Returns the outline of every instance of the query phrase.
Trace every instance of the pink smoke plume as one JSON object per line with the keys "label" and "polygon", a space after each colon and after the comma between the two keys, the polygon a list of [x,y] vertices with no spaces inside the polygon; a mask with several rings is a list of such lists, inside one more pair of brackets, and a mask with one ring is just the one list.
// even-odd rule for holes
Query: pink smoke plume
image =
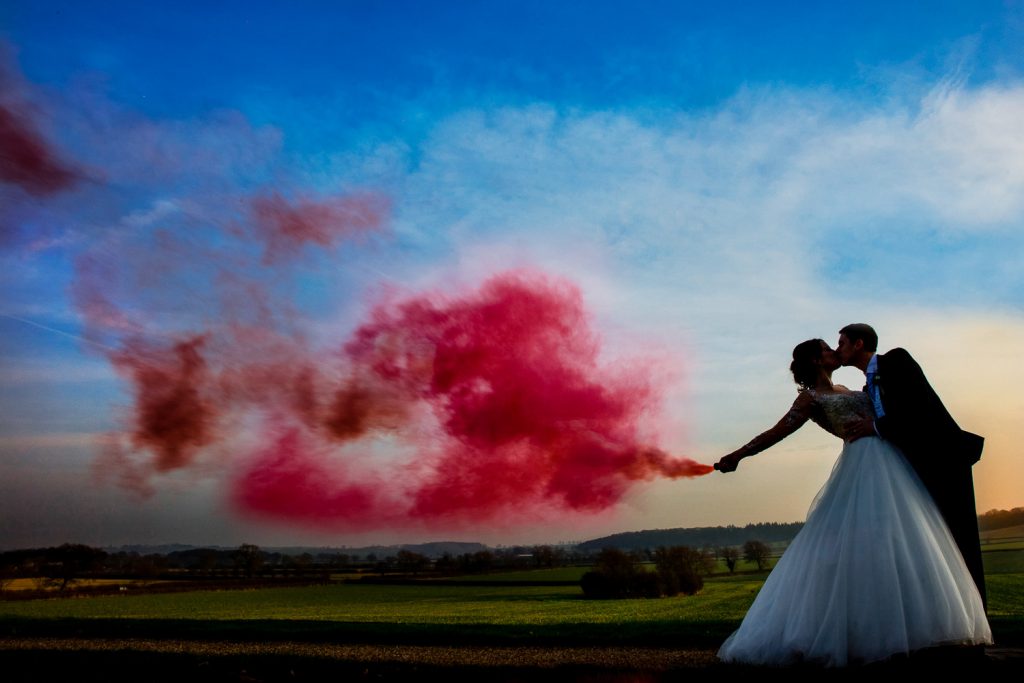
{"label": "pink smoke plume", "polygon": [[[693,477],[711,472],[711,467],[667,454],[656,446],[660,389],[653,368],[638,361],[616,366],[599,362],[600,344],[576,287],[534,271],[513,271],[492,277],[476,290],[453,295],[425,294],[377,305],[334,356],[315,353],[296,339],[233,323],[159,347],[129,342],[111,360],[134,385],[135,403],[129,430],[131,450],[149,453],[149,459],[109,458],[104,465],[128,468],[122,479],[138,486],[161,472],[190,467],[207,447],[231,440],[232,416],[248,412],[259,415],[259,440],[264,443],[234,474],[230,498],[241,512],[323,528],[359,530],[407,527],[451,528],[493,522],[509,524],[556,514],[592,514],[613,508],[637,481],[659,477]],[[374,454],[383,439],[393,452]]]}
{"label": "pink smoke plume", "polygon": [[[268,220],[254,209],[237,217],[216,220],[171,206],[150,225],[133,225],[78,257],[72,297],[83,318],[83,332],[95,348],[103,348],[116,371],[130,384],[133,398],[120,439],[108,439],[97,469],[141,493],[151,492],[154,475],[197,466],[231,441],[243,423],[268,410],[301,417],[314,409],[314,381],[323,381],[313,370],[321,360],[304,339],[287,288],[300,270],[294,222],[315,235],[331,236],[323,247],[337,253],[335,242],[383,232],[389,204],[383,196],[363,191],[290,201],[273,194],[277,220]],[[243,206],[259,205],[265,194],[243,200]],[[201,225],[201,240],[194,236]]]}
{"label": "pink smoke plume", "polygon": [[[17,245],[24,236],[34,241],[47,239],[51,230],[46,221],[28,221],[27,217],[37,205],[79,185],[85,176],[68,161],[69,156],[52,140],[51,130],[58,129],[52,122],[52,103],[25,79],[18,67],[15,48],[0,37],[0,207],[0,247],[5,248]],[[21,222],[33,222],[32,229],[26,228]]]}
{"label": "pink smoke plume", "polygon": [[390,208],[386,198],[379,194],[367,192],[320,201],[303,198],[290,203],[275,192],[268,195],[254,198],[252,202],[253,222],[257,232],[267,245],[263,260],[267,264],[293,256],[307,242],[326,248],[377,229],[385,220]]}
{"label": "pink smoke plume", "polygon": [[214,441],[213,428],[217,410],[210,393],[211,374],[202,356],[203,338],[196,337],[175,343],[171,348],[149,348],[137,342],[128,341],[122,350],[111,354],[111,360],[117,370],[135,385],[136,401],[131,440],[135,449],[151,451],[154,455],[153,468],[157,471],[165,471],[188,466],[197,450]]}
{"label": "pink smoke plume", "polygon": [[[440,447],[422,449],[424,475],[408,493],[410,517],[470,516],[489,519],[522,505],[550,506],[577,511],[602,511],[618,502],[633,481],[661,476],[695,476],[710,469],[687,459],[673,459],[649,444],[654,435],[643,433],[655,417],[660,395],[651,369],[632,364],[617,371],[598,363],[599,340],[592,330],[579,291],[568,283],[527,272],[511,272],[493,277],[477,291],[448,299],[423,296],[373,310],[370,321],[359,328],[344,349],[356,380],[340,391],[327,424],[346,424],[345,439],[373,429],[382,404],[385,419],[413,410],[410,404],[427,403],[442,429]],[[362,398],[351,410],[353,390]]]}
{"label": "pink smoke plume", "polygon": [[32,125],[29,119],[14,108],[0,103],[0,181],[17,185],[30,194],[38,196],[53,194],[72,187],[79,179],[77,174],[59,158],[53,149]]}

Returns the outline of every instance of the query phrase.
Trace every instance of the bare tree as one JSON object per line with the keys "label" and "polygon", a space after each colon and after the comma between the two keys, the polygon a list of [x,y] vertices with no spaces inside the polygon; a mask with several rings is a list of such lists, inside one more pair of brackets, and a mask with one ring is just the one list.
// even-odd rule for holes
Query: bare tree
{"label": "bare tree", "polygon": [[203,549],[199,551],[198,560],[198,567],[201,572],[209,574],[216,568],[218,561],[218,554],[216,550],[210,549]]}
{"label": "bare tree", "polygon": [[422,554],[404,549],[397,552],[396,561],[399,570],[405,573],[410,573],[414,575],[428,568],[430,564],[429,558]]}
{"label": "bare tree", "polygon": [[108,553],[99,549],[80,544],[64,544],[48,552],[49,562],[47,568],[47,573],[50,578],[59,582],[59,590],[64,591],[82,575],[100,568]]}
{"label": "bare tree", "polygon": [[768,564],[771,553],[770,547],[761,541],[755,540],[748,540],[743,547],[743,556],[746,561],[756,563],[759,570],[763,570]]}
{"label": "bare tree", "polygon": [[739,552],[734,546],[724,546],[718,549],[719,556],[725,561],[728,570],[730,574],[734,573],[739,556]]}
{"label": "bare tree", "polygon": [[263,564],[263,554],[258,545],[250,544],[242,544],[233,554],[233,558],[236,569],[244,571],[249,578],[253,577]]}
{"label": "bare tree", "polygon": [[554,567],[557,557],[555,549],[547,545],[540,545],[533,548],[533,556],[536,566],[541,567]]}

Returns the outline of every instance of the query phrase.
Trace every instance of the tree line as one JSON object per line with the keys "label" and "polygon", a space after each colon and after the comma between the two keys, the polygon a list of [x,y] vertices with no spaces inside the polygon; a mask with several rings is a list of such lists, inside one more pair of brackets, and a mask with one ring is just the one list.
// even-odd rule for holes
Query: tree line
{"label": "tree line", "polygon": [[[716,572],[719,558],[724,561],[730,574],[734,573],[740,556],[762,570],[767,567],[772,553],[769,545],[754,539],[747,541],[740,550],[733,546],[717,547],[707,546],[699,550],[684,546],[660,547],[640,552],[626,552],[616,548],[605,548],[596,556],[593,570],[583,575],[580,584],[586,598],[596,599],[671,597],[680,594],[691,595],[703,589],[704,577]],[[649,570],[645,560],[654,566]]]}
{"label": "tree line", "polygon": [[989,531],[1004,528],[1024,525],[1024,507],[1018,507],[1008,510],[1003,510],[993,509],[983,514],[978,517],[980,531]]}
{"label": "tree line", "polygon": [[589,556],[553,546],[518,546],[457,554],[446,552],[436,559],[407,549],[380,556],[372,552],[362,556],[338,552],[288,554],[264,550],[254,544],[243,544],[233,549],[198,548],[162,553],[142,554],[130,551],[111,552],[81,544],[65,544],[60,546],[0,552],[0,591],[14,579],[27,578],[35,580],[38,589],[55,589],[65,591],[80,579],[193,579],[200,578],[225,579],[324,578],[334,574],[354,574],[367,573],[417,575],[427,573],[446,575],[485,573],[500,570],[554,567],[589,561]]}
{"label": "tree line", "polygon": [[[327,580],[339,574],[357,577],[362,574],[409,576],[457,576],[504,571],[604,564],[612,566],[608,550],[588,551],[549,545],[502,547],[458,554],[446,553],[434,558],[405,549],[380,557],[374,553],[358,556],[342,553],[302,553],[293,555],[267,551],[254,544],[243,544],[233,549],[196,548],[160,554],[142,554],[130,551],[109,552],[82,544],[66,544],[55,547],[16,550],[0,553],[0,592],[14,579],[26,578],[34,580],[37,590],[66,592],[82,579],[169,580]],[[706,547],[699,550],[650,548],[632,552],[626,564],[652,563],[661,568],[661,579],[667,591],[690,585],[689,580],[671,566],[714,564],[720,557],[733,572],[740,554],[760,567],[770,554],[770,547],[759,541],[750,541],[742,550],[730,547]],[[669,578],[674,570],[677,578]],[[758,551],[764,557],[756,559]]]}

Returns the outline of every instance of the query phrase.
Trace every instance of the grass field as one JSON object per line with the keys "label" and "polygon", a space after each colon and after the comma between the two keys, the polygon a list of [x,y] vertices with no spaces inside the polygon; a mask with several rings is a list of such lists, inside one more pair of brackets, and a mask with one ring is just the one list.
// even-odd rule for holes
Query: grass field
{"label": "grass field", "polygon": [[[548,581],[564,581],[578,583],[586,572],[590,571],[595,567],[589,566],[554,567],[543,569],[521,569],[517,571],[505,571],[498,573],[475,574],[438,580],[442,582],[447,581],[456,581],[460,583],[477,583]],[[758,571],[758,565],[753,562],[747,562],[741,559],[736,565],[736,572],[743,574],[747,574]],[[725,575],[728,570],[724,561],[718,560],[715,565],[714,574]],[[773,557],[768,562],[769,566],[774,566],[779,557]],[[645,564],[649,570],[653,570],[654,564],[649,562]]]}
{"label": "grass field", "polygon": [[1024,549],[1024,538],[1010,538],[1010,539],[999,541],[993,541],[986,543],[983,547],[983,551],[1018,549]]}
{"label": "grass field", "polygon": [[[567,567],[480,576],[487,583],[454,585],[439,579],[414,585],[339,583],[313,586],[110,595],[79,598],[0,602],[0,638],[31,639],[88,638],[114,642],[130,641],[232,643],[365,643],[377,646],[464,646],[495,647],[688,648],[710,652],[739,624],[764,581],[767,571],[708,577],[700,594],[670,598],[598,601],[584,599],[578,585],[523,585],[529,581],[576,581],[589,567]],[[1024,550],[985,552],[991,624],[998,643],[1024,647]]]}
{"label": "grass field", "polygon": [[1006,549],[1004,550],[991,550],[983,553],[982,558],[986,576],[998,574],[1017,573],[1024,572],[1024,549]]}
{"label": "grass field", "polygon": [[721,641],[741,619],[762,581],[759,576],[743,580],[711,581],[699,596],[646,600],[588,601],[577,586],[452,586],[437,582],[424,585],[371,585],[345,584],[290,588],[118,596],[0,603],[0,634],[62,636],[85,633],[114,637],[268,640],[279,639],[421,643],[600,643],[662,645],[688,643],[709,646]]}
{"label": "grass field", "polygon": [[[741,671],[717,661],[716,649],[739,624],[768,574],[742,562],[735,576],[722,572],[706,579],[704,589],[696,595],[669,598],[597,601],[584,599],[577,581],[591,567],[568,567],[423,581],[414,585],[335,582],[327,585],[195,590],[174,593],[148,592],[140,588],[102,596],[0,601],[0,670],[11,683],[35,683],[39,680],[124,681],[222,681],[418,680],[436,677],[452,682],[555,683],[578,681],[666,683],[670,681],[730,678]],[[990,621],[998,648],[1024,648],[1024,551],[1013,536],[1003,536],[984,545]],[[981,670],[974,661],[928,660],[927,654],[899,670],[917,676],[952,672],[995,679],[1018,678],[1024,658],[987,661]],[[796,668],[787,670],[786,676],[819,680],[847,680],[842,673]]]}
{"label": "grass field", "polygon": [[44,600],[0,603],[0,619],[14,617],[48,619],[270,620],[335,621],[373,623],[532,625],[645,622],[668,620],[740,620],[762,580],[759,576],[743,580],[709,581],[701,595],[652,600],[585,601],[578,586],[484,586],[478,587],[448,586],[441,583],[422,585],[363,585],[357,584],[227,591],[197,591],[188,593],[98,597],[66,600]]}
{"label": "grass field", "polygon": [[[342,583],[316,586],[142,594],[0,602],[0,670],[15,674],[11,681],[65,680],[137,681],[142,671],[150,681],[286,680],[292,682],[328,680],[407,680],[438,676],[454,682],[487,680],[538,683],[574,681],[669,681],[720,677],[732,670],[715,660],[714,651],[742,619],[766,577],[766,573],[711,577],[698,595],[669,598],[597,601],[584,599],[578,586],[481,585],[451,585],[439,580],[412,585]],[[1024,572],[989,575],[990,620],[998,645],[1024,647]],[[567,568],[491,575],[511,582],[567,580],[587,568]],[[985,670],[998,679],[1016,675],[1014,662]],[[1015,556],[1017,551],[992,555]]]}
{"label": "grass field", "polygon": [[[91,631],[145,633],[161,638],[180,633],[272,635],[300,632],[335,637],[358,634],[416,640],[457,636],[474,640],[549,640],[637,642],[648,643],[717,642],[741,620],[764,580],[764,574],[710,578],[699,595],[647,600],[586,601],[577,586],[452,586],[439,582],[417,585],[361,585],[357,583],[320,586],[194,592],[170,594],[119,595],[73,599],[0,602],[0,628],[41,633],[86,627]],[[990,615],[1017,633],[1024,622],[1024,572],[989,575]],[[542,570],[505,574],[516,582],[531,573],[541,581],[570,574]]]}
{"label": "grass field", "polygon": [[448,581],[471,582],[508,582],[531,581],[567,581],[578,582],[585,572],[592,570],[591,566],[570,566],[562,567],[505,572],[490,574],[459,576],[438,580],[444,582]]}
{"label": "grass field", "polygon": [[1007,527],[981,532],[980,536],[983,543],[1002,539],[1011,538],[1024,539],[1024,524],[1011,527]]}

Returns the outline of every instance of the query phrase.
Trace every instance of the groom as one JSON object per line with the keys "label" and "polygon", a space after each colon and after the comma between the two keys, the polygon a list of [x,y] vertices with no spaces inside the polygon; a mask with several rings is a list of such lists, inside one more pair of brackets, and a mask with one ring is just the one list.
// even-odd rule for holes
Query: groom
{"label": "groom", "polygon": [[928,382],[922,370],[906,350],[899,348],[877,355],[877,334],[868,324],[850,324],[841,329],[836,352],[842,365],[856,367],[865,372],[867,383],[865,389],[874,404],[876,417],[847,425],[847,436],[853,440],[870,435],[877,435],[900,448],[921,478],[949,527],[984,602],[986,598],[971,467],[980,457],[984,441],[982,437],[960,429]]}

